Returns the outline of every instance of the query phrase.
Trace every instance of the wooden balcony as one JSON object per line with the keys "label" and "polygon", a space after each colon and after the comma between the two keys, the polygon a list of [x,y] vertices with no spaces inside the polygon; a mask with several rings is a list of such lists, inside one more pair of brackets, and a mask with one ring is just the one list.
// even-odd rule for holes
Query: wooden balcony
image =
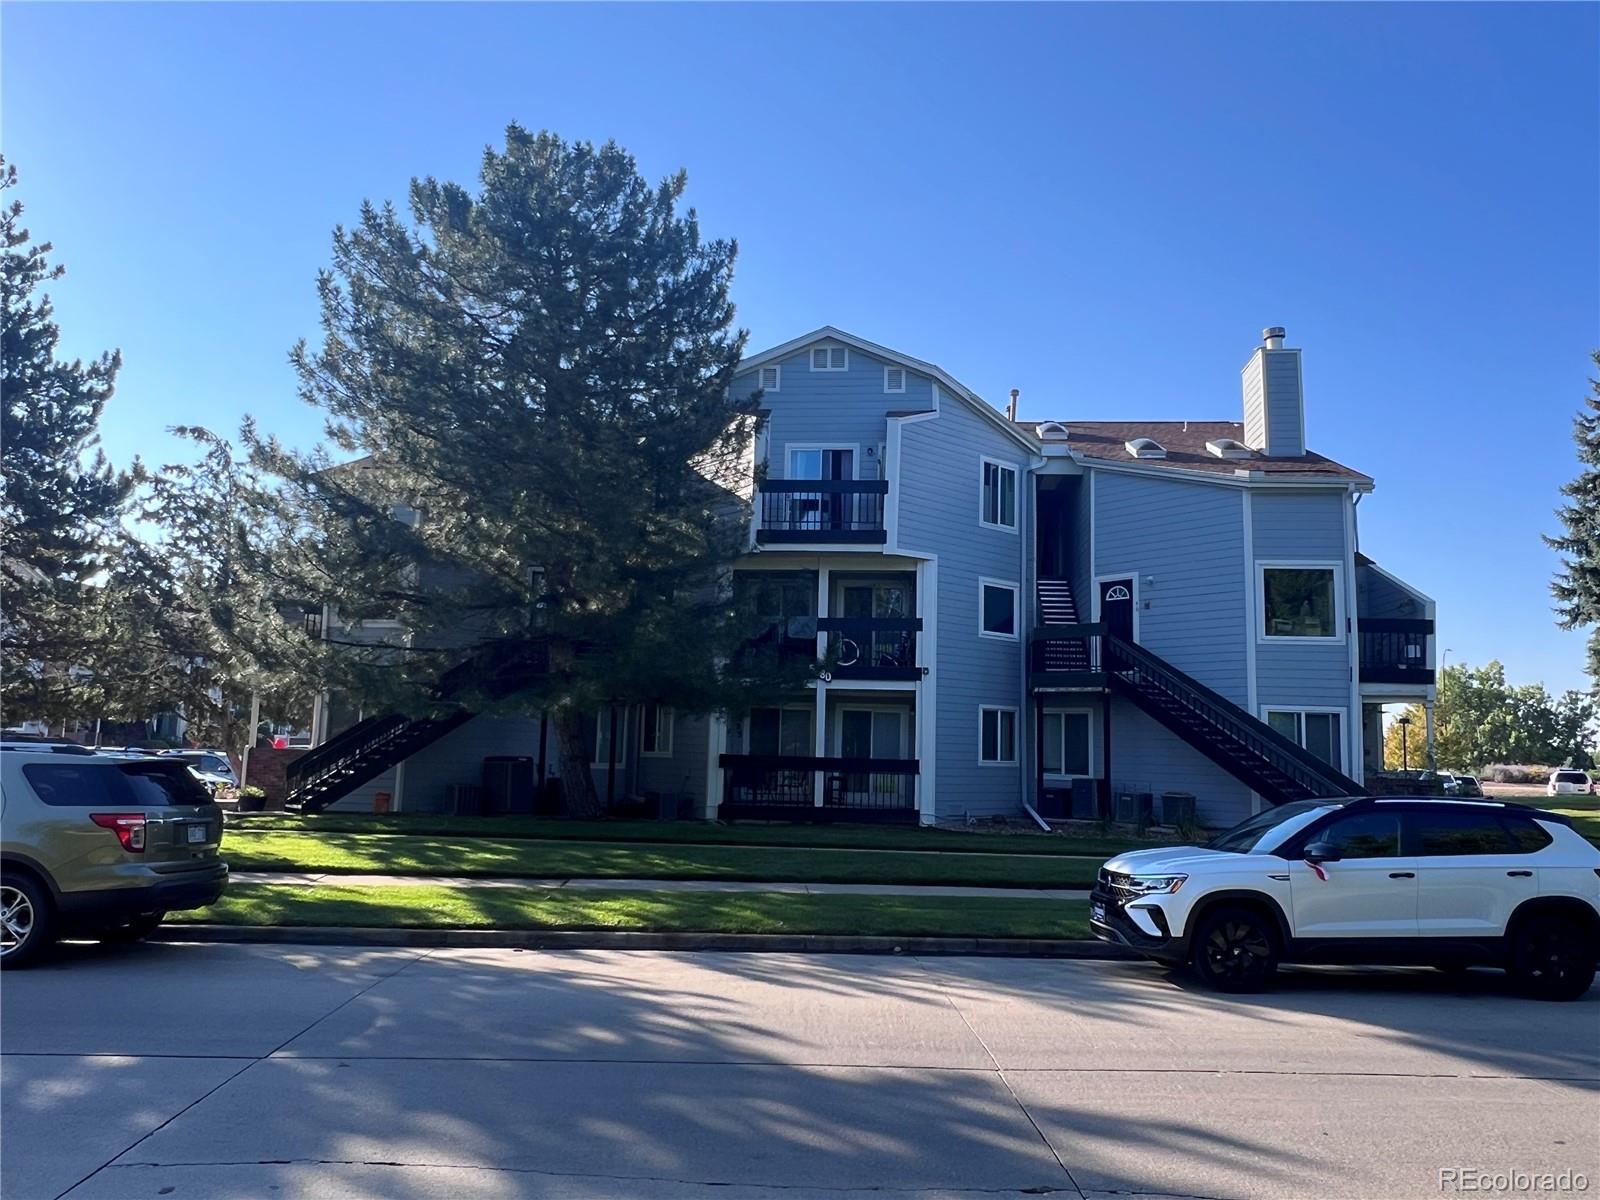
{"label": "wooden balcony", "polygon": [[1105,690],[1106,678],[1102,663],[1102,637],[1105,627],[1097,622],[1072,625],[1051,625],[1037,628],[1030,639],[1029,675],[1031,688],[1035,690],[1092,691]]}
{"label": "wooden balcony", "polygon": [[[917,818],[916,777],[919,773],[919,760],[765,755],[722,754],[718,762],[724,772],[724,793],[719,815],[723,819],[757,819],[761,820],[915,822]],[[822,803],[818,806],[816,782],[820,774],[822,785]]]}
{"label": "wooden balcony", "polygon": [[830,679],[834,681],[851,680],[914,681],[922,677],[924,670],[917,662],[917,635],[923,624],[921,618],[850,618],[828,617],[816,620],[817,629],[827,636],[827,653],[833,664],[830,668]]}
{"label": "wooden balcony", "polygon": [[1364,683],[1435,685],[1436,673],[1432,666],[1431,641],[1434,634],[1434,622],[1430,619],[1360,617],[1358,623],[1360,681]]}
{"label": "wooden balcony", "polygon": [[880,545],[885,543],[884,511],[888,480],[788,480],[768,478],[760,482],[756,539],[760,544],[851,544]]}

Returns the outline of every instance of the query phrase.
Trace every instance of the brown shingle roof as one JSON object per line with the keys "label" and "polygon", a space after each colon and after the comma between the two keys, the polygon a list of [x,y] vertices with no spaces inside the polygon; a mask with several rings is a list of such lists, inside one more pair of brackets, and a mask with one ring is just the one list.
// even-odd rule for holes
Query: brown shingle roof
{"label": "brown shingle roof", "polygon": [[[1064,445],[1082,457],[1127,463],[1138,462],[1143,466],[1230,475],[1244,471],[1270,476],[1325,476],[1332,479],[1368,480],[1367,475],[1310,451],[1299,457],[1269,457],[1257,454],[1246,458],[1220,458],[1206,449],[1206,441],[1228,438],[1243,442],[1244,432],[1241,422],[1155,421],[1113,422],[1058,422],[1069,431]],[[1126,443],[1141,437],[1151,438],[1167,450],[1165,459],[1137,459],[1126,450]],[[1038,426],[1052,422],[1018,422],[1018,426],[1037,436]],[[1045,444],[1063,444],[1053,439]]]}

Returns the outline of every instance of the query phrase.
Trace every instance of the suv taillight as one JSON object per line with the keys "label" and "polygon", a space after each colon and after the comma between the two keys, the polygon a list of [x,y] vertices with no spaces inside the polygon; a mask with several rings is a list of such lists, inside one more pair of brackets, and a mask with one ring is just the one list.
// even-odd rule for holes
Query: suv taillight
{"label": "suv taillight", "polygon": [[112,830],[116,835],[123,849],[130,852],[141,853],[146,849],[146,819],[144,813],[93,813],[90,818],[96,825]]}

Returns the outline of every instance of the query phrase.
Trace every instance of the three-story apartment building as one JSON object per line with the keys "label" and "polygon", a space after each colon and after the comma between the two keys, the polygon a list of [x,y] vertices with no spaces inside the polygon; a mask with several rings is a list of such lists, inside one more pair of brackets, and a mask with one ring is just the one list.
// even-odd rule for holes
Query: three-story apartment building
{"label": "three-story apartment building", "polygon": [[[1363,774],[1381,764],[1381,705],[1413,699],[1433,708],[1434,602],[1359,553],[1356,513],[1373,480],[1307,449],[1301,354],[1271,328],[1242,368],[1241,421],[1018,421],[987,403],[937,366],[828,326],[747,358],[734,387],[761,400],[749,541],[734,580],[756,598],[781,652],[823,660],[826,670],[800,694],[779,695],[743,714],[691,715],[661,704],[596,716],[596,773],[603,795],[681,795],[695,816],[961,823],[991,815],[1105,815],[1171,791],[1194,795],[1201,824],[1228,824],[1263,804],[1360,790]],[[482,756],[489,728],[484,717],[447,730],[416,752],[425,761],[387,766],[431,781],[401,806],[430,808],[464,752]],[[531,723],[499,722],[498,753],[545,754]],[[347,801],[363,805],[371,779]]]}

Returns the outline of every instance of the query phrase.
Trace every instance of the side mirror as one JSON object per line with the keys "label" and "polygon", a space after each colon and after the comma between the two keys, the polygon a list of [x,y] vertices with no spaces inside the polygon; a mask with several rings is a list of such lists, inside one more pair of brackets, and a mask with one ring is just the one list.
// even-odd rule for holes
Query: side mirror
{"label": "side mirror", "polygon": [[1314,863],[1336,862],[1341,859],[1342,855],[1338,848],[1327,842],[1315,842],[1306,847],[1302,856],[1305,862]]}

